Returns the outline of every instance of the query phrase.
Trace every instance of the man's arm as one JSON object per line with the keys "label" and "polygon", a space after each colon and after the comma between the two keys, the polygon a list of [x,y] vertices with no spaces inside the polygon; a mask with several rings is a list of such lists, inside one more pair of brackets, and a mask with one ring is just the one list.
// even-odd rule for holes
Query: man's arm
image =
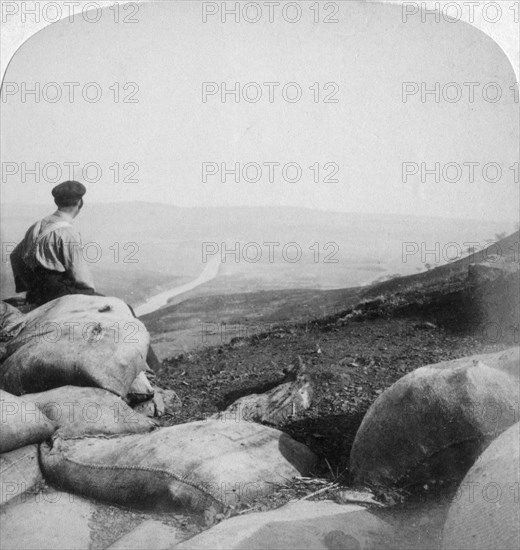
{"label": "man's arm", "polygon": [[30,273],[22,258],[22,250],[23,240],[15,248],[10,255],[10,261],[15,283],[15,289],[17,293],[27,291],[29,290],[29,281]]}
{"label": "man's arm", "polygon": [[75,283],[78,287],[95,290],[94,281],[87,264],[83,256],[83,248],[80,235],[69,231],[63,231],[61,236],[62,238],[62,248],[63,264],[67,274]]}

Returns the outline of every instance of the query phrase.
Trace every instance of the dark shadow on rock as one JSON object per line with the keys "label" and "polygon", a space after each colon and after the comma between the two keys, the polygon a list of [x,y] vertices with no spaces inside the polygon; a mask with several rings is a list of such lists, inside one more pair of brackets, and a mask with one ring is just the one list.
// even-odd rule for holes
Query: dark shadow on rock
{"label": "dark shadow on rock", "polygon": [[312,464],[312,460],[308,449],[302,446],[301,442],[296,441],[291,437],[285,433],[282,433],[278,442],[278,448],[283,457],[297,469],[302,476],[308,476],[316,473],[315,471],[318,465],[317,463]]}
{"label": "dark shadow on rock", "polygon": [[457,443],[442,449],[422,462],[414,466],[412,471],[403,479],[391,483],[397,487],[406,487],[408,492],[418,495],[427,495],[432,489],[446,493],[455,490],[464,478],[468,471],[485,449],[493,441],[493,437],[479,439],[475,438]]}
{"label": "dark shadow on rock", "polygon": [[357,538],[350,534],[348,534],[341,530],[333,530],[326,534],[323,541],[325,546],[328,550],[363,550],[361,545]]}
{"label": "dark shadow on rock", "polygon": [[456,493],[456,488],[445,488],[435,490],[428,494],[415,495],[400,504],[383,508],[372,508],[370,513],[390,525],[395,531],[394,547],[400,550],[439,550],[441,545],[443,529],[450,505]]}
{"label": "dark shadow on rock", "polygon": [[223,410],[242,397],[254,394],[259,394],[264,393],[280,385],[286,381],[282,376],[279,379],[245,387],[227,392],[218,400],[217,404],[218,410]]}
{"label": "dark shadow on rock", "polygon": [[348,475],[350,451],[357,431],[365,413],[366,411],[349,414],[333,415],[327,415],[315,418],[305,418],[288,422],[280,428],[297,441],[305,444],[317,455],[320,460],[319,470],[317,474],[324,476],[333,476],[337,481],[344,482],[348,481]]}

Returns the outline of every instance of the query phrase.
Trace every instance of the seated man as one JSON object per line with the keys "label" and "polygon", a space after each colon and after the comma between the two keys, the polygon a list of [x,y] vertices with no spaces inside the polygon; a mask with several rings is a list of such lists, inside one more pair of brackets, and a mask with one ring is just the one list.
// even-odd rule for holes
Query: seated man
{"label": "seated man", "polygon": [[83,205],[83,199],[86,189],[80,182],[66,181],[55,187],[52,191],[58,210],[32,225],[21,242],[16,247],[10,256],[17,292],[27,291],[26,301],[37,306],[59,297],[70,294],[78,294],[99,295],[95,291],[93,279],[83,256],[81,237],[72,224],[73,219],[78,215]]}
{"label": "seated man", "polygon": [[[58,208],[56,212],[33,224],[28,230],[24,238],[13,251],[10,257],[17,292],[27,291],[26,301],[35,306],[39,306],[57,298],[71,294],[102,295],[95,291],[94,282],[83,256],[81,237],[72,224],[73,219],[78,215],[83,205],[83,196],[86,192],[85,186],[75,181],[66,181],[53,188],[52,193],[54,201]],[[150,345],[146,362],[153,370],[157,370],[160,364]],[[134,316],[134,310],[128,306]]]}

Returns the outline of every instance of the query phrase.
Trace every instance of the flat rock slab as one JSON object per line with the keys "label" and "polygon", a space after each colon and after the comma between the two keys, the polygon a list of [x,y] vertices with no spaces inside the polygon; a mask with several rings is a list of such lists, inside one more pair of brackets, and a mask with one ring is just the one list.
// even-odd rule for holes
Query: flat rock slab
{"label": "flat rock slab", "polygon": [[[182,533],[176,540],[183,539],[198,532],[199,528],[192,526],[186,527],[186,518],[181,516],[150,516],[146,514],[136,513],[128,509],[82,498],[76,494],[59,492],[47,487],[38,487],[26,492],[0,509],[0,523],[1,531],[0,550],[23,550],[35,548],[46,550],[66,548],[92,550],[103,550],[123,539],[129,533],[135,534],[136,543],[142,546],[120,546],[131,548],[161,548],[166,541],[173,544],[177,532]],[[146,531],[148,543],[144,545],[144,527],[149,521],[153,528]],[[166,539],[166,529],[170,533]]]}
{"label": "flat rock slab", "polygon": [[166,550],[174,547],[179,537],[179,532],[175,527],[168,525],[156,520],[146,520],[133,530],[123,536],[106,549],[109,550]]}
{"label": "flat rock slab", "polygon": [[43,481],[42,473],[40,469],[38,458],[38,445],[31,445],[6,453],[0,454],[0,505],[3,505],[21,495]]}
{"label": "flat rock slab", "polygon": [[92,517],[96,509],[95,505],[72,494],[54,491],[47,491],[29,495],[17,502],[7,506],[0,511],[0,548],[7,550],[39,550],[43,549],[62,550],[72,550],[89,549],[91,545]]}
{"label": "flat rock slab", "polygon": [[302,501],[295,503],[291,503],[276,510],[233,517],[198,535],[176,546],[176,550],[276,550],[304,549],[329,550],[362,550],[392,548],[394,533],[390,526],[359,505],[343,505],[324,501],[314,502]]}
{"label": "flat rock slab", "polygon": [[58,438],[40,447],[42,469],[47,481],[59,489],[71,491],[100,500],[148,510],[163,510],[202,514],[219,513],[242,502],[249,502],[272,491],[273,485],[284,485],[295,476],[311,474],[317,462],[316,456],[305,446],[279,430],[248,422],[223,422],[219,420],[208,420],[161,428],[151,433],[108,438],[91,437],[78,440],[63,440]]}

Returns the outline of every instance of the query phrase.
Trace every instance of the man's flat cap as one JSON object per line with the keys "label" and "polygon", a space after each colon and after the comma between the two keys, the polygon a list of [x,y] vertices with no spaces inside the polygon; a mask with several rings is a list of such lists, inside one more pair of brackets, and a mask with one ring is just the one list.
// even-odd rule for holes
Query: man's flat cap
{"label": "man's flat cap", "polygon": [[79,182],[75,181],[65,181],[56,186],[52,189],[52,193],[53,197],[81,198],[86,192],[85,186]]}

